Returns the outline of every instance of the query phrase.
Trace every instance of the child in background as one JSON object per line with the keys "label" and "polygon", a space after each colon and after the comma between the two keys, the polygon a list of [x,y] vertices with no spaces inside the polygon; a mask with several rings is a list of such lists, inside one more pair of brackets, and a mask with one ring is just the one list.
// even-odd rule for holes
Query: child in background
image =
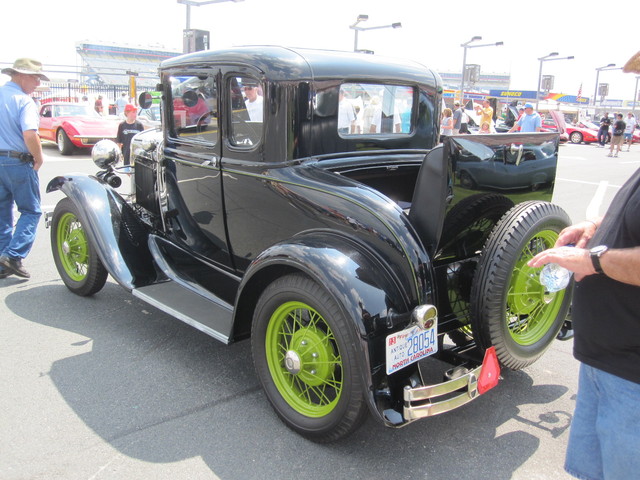
{"label": "child in background", "polygon": [[144,131],[144,126],[137,119],[137,108],[131,104],[127,104],[124,109],[125,120],[119,124],[116,141],[122,150],[124,165],[130,165],[130,146],[132,138],[139,132]]}

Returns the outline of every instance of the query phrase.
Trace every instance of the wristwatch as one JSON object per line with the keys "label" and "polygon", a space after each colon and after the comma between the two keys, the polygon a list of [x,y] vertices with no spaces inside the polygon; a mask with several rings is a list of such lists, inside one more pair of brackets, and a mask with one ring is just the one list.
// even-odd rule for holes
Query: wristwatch
{"label": "wristwatch", "polygon": [[604,245],[601,245],[594,247],[589,250],[592,263],[595,270],[598,274],[604,274],[603,270],[601,266],[600,259],[601,256],[608,251],[608,247]]}

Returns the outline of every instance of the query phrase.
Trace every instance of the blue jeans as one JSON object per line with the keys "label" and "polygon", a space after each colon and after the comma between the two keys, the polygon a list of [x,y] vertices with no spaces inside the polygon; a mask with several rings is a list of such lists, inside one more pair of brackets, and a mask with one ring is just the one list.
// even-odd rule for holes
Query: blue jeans
{"label": "blue jeans", "polygon": [[[0,254],[16,259],[22,259],[26,257],[33,245],[39,220],[41,216],[39,178],[31,163],[23,162],[19,159],[6,157],[0,157]],[[13,215],[13,206],[14,202],[20,214],[14,230]]]}
{"label": "blue jeans", "polygon": [[640,384],[629,381],[581,363],[576,407],[571,427],[565,465],[565,470],[577,478],[587,480],[611,480],[640,478]]}

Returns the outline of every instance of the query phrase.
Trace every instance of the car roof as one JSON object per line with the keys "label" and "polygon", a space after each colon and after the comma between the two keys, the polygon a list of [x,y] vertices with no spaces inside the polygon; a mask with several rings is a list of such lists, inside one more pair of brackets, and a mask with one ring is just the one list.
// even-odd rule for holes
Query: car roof
{"label": "car roof", "polygon": [[167,59],[161,63],[160,70],[168,70],[201,66],[205,68],[215,63],[253,66],[262,72],[266,78],[274,81],[295,80],[303,80],[316,81],[326,79],[339,79],[364,81],[370,79],[377,81],[382,78],[388,81],[425,84],[435,87],[441,85],[441,79],[437,74],[425,66],[415,61],[360,53],[272,46],[245,46],[219,50],[202,51]]}

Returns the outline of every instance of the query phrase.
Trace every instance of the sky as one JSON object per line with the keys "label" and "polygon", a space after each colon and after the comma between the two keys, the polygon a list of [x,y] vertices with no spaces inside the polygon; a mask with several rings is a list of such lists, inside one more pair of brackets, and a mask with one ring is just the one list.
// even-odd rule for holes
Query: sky
{"label": "sky", "polygon": [[[436,71],[462,72],[464,49],[460,46],[475,36],[483,37],[477,44],[504,42],[504,46],[467,49],[467,64],[480,64],[482,73],[510,73],[512,90],[536,90],[540,65],[539,58],[558,51],[558,57],[575,56],[573,60],[544,61],[542,74],[555,76],[553,92],[576,96],[582,85],[582,96],[593,97],[596,84],[596,68],[613,63],[621,68],[633,54],[640,50],[640,2],[625,0],[623,4],[602,5],[604,11],[597,13],[585,2],[539,0],[535,2],[459,0],[449,2],[424,0],[243,0],[191,7],[191,28],[211,31],[210,49],[263,44],[342,50],[354,50],[354,31],[349,28],[361,13],[370,16],[362,27],[377,27],[401,21],[402,29],[386,28],[359,32],[358,48],[372,50],[378,55],[406,58],[417,61]],[[161,46],[169,50],[182,51],[182,37],[187,17],[187,7],[176,0],[112,0],[108,2],[59,0],[31,0],[26,11],[19,2],[5,2],[1,10],[4,21],[0,34],[0,62],[6,64],[24,56],[40,59],[51,72],[58,65],[77,65],[81,62],[74,49],[77,41],[104,41],[144,47]],[[612,70],[599,72],[599,83],[609,83],[609,99],[632,100],[638,76]],[[51,74],[57,79],[64,74]]]}

